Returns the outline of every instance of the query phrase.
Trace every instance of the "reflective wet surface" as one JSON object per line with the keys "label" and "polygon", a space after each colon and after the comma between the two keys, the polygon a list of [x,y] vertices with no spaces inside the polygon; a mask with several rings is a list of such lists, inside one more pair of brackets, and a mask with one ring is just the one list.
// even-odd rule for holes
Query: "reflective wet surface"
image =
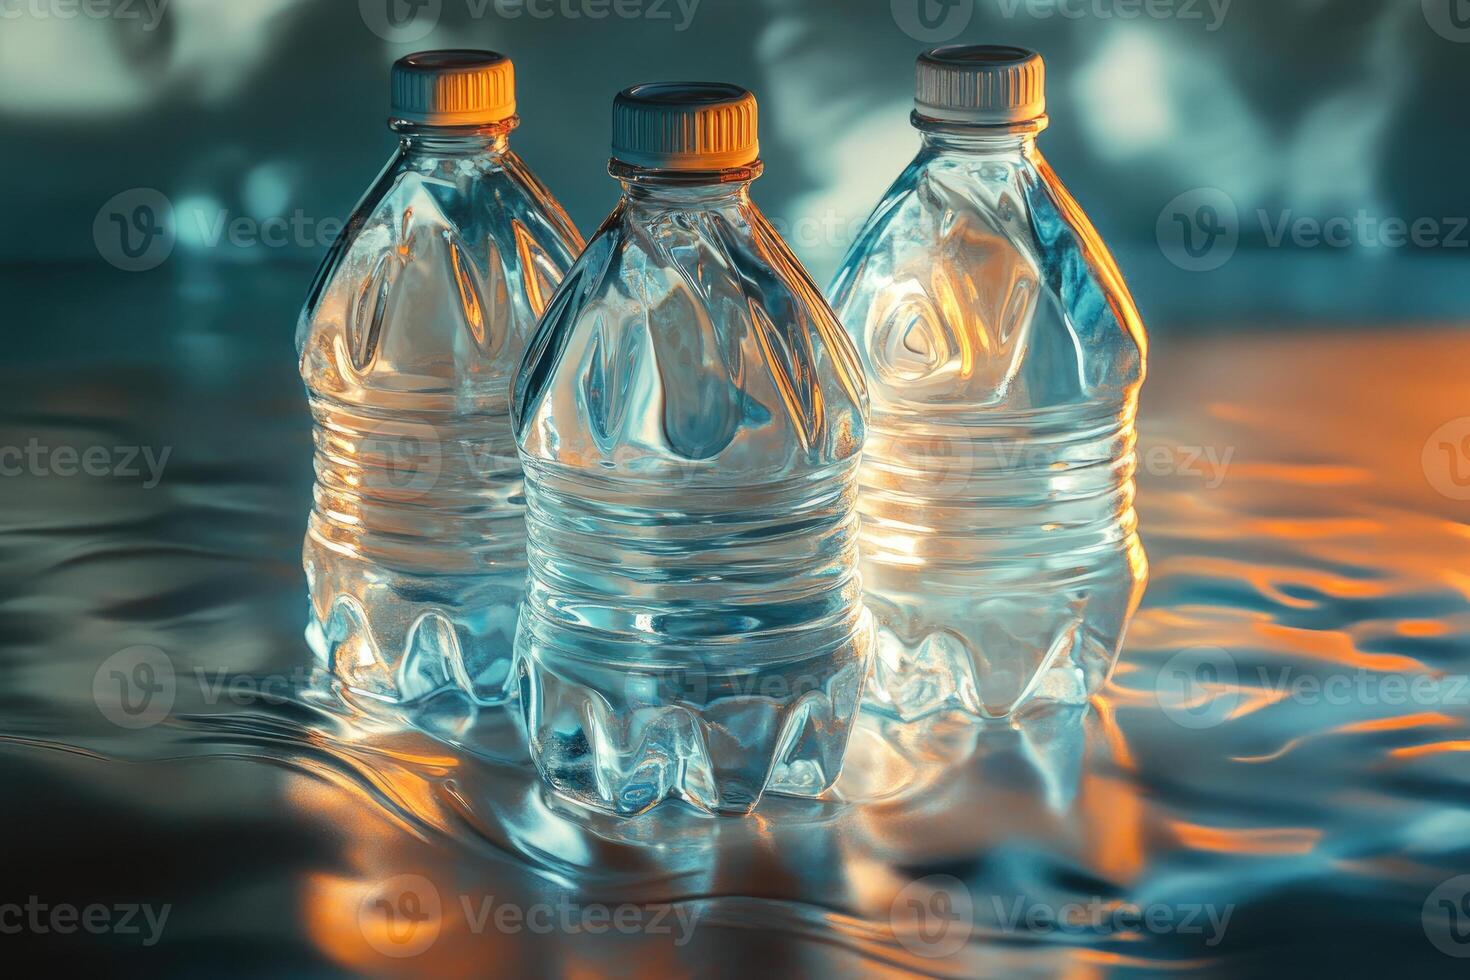
{"label": "reflective wet surface", "polygon": [[1192,338],[1156,333],[1143,400],[1139,512],[1153,577],[1110,686],[1086,708],[1050,709],[990,730],[940,718],[925,729],[863,727],[833,800],[769,799],[746,820],[668,809],[628,821],[588,814],[541,791],[508,715],[436,701],[415,734],[354,714],[309,674],[300,550],[311,482],[309,420],[289,346],[301,270],[238,270],[219,280],[184,269],[186,288],[166,290],[156,278],[26,269],[29,294],[54,298],[48,310],[25,312],[0,369],[0,733],[6,845],[0,852],[0,948],[31,945],[60,966],[223,976],[273,970],[299,975],[772,975],[835,970],[860,975],[1460,974],[1470,960],[1470,843],[1470,464],[1469,335],[1444,328],[1249,330]]}

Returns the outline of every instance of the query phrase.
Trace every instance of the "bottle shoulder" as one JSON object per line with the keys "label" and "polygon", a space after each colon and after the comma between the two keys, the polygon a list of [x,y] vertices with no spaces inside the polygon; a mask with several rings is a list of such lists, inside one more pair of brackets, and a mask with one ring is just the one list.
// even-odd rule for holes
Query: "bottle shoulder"
{"label": "bottle shoulder", "polygon": [[1143,379],[1146,339],[1138,312],[1112,256],[1085,214],[1038,153],[991,156],[921,152],[884,196],[839,269],[832,288],[833,306],[857,345],[870,379],[875,408],[885,401],[956,409],[1009,407],[1022,411],[1071,402],[1116,400],[1132,398]]}
{"label": "bottle shoulder", "polygon": [[348,401],[386,400],[394,407],[485,409],[487,400],[505,405],[512,375],[535,322],[580,249],[581,239],[562,208],[512,153],[453,158],[414,156],[400,152],[391,160],[354,211],[341,236],[322,263],[300,317],[297,339],[303,377],[309,386]]}
{"label": "bottle shoulder", "polygon": [[747,201],[719,207],[682,207],[624,200],[604,222],[554,298],[536,333],[517,387],[515,406],[523,452],[550,460],[592,455],[606,463],[660,460],[702,461],[770,472],[807,460],[828,462],[856,456],[863,441],[866,391],[854,350],[817,287],[766,219]]}

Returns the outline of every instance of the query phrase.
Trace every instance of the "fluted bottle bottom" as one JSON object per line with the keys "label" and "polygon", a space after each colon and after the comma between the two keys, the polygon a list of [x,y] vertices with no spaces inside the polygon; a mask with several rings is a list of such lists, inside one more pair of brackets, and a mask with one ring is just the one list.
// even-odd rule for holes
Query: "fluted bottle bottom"
{"label": "fluted bottle bottom", "polygon": [[1112,548],[1047,556],[1046,566],[1023,576],[1004,564],[942,570],[864,560],[865,599],[875,619],[875,664],[866,689],[866,708],[908,721],[943,712],[957,712],[981,721],[1006,718],[1035,701],[1083,703],[1105,684],[1117,660],[1129,620],[1142,597],[1148,566],[1136,534],[1131,534]]}
{"label": "fluted bottle bottom", "polygon": [[710,813],[743,814],[752,811],[765,792],[811,797],[822,795],[838,777],[871,662],[871,625],[867,614],[858,615],[836,642],[786,641],[800,649],[776,654],[781,641],[754,639],[748,644],[676,642],[642,645],[600,643],[538,616],[527,606],[518,634],[515,670],[532,757],[543,778],[561,794],[589,807],[622,815],[640,814],[666,800],[679,800]]}
{"label": "fluted bottle bottom", "polygon": [[308,534],[304,548],[304,563],[310,589],[310,607],[306,638],[320,665],[347,690],[365,698],[397,705],[411,704],[456,689],[482,705],[500,704],[512,695],[511,668],[516,622],[525,584],[524,566],[468,574],[426,574],[393,569],[332,549]]}

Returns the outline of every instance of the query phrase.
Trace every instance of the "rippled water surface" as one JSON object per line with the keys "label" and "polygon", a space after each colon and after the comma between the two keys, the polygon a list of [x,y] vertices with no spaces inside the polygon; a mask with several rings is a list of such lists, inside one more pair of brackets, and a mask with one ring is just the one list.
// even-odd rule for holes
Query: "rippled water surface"
{"label": "rippled water surface", "polygon": [[[1,903],[168,907],[159,930],[26,928],[21,936],[70,965],[191,973],[600,975],[845,973],[1009,976],[1292,973],[1449,975],[1464,970],[1465,889],[1436,887],[1470,868],[1470,502],[1470,462],[1453,421],[1469,413],[1470,336],[1448,330],[1274,332],[1247,328],[1226,338],[1158,338],[1144,395],[1140,515],[1154,576],[1110,687],[1086,709],[1052,710],[985,732],[941,718],[926,730],[864,728],[832,801],[770,800],[744,821],[669,810],[623,822],[584,814],[541,791],[507,716],[437,702],[417,735],[353,716],[319,688],[301,634],[307,600],[298,560],[310,486],[308,419],[292,361],[289,318],[302,277],[264,274],[238,288],[200,278],[165,302],[145,283],[117,275],[79,288],[70,272],[27,272],[57,302],[0,362],[0,445],[36,451],[0,483],[0,761],[7,789]],[[64,446],[87,452],[98,475],[70,473]]]}

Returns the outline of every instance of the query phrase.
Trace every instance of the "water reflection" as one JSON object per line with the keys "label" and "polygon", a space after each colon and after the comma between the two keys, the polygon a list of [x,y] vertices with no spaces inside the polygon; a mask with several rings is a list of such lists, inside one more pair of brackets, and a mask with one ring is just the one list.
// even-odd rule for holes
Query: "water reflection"
{"label": "water reflection", "polygon": [[[165,349],[132,368],[86,366],[41,375],[0,367],[10,398],[0,421],[0,445],[172,447],[160,481],[28,469],[0,483],[0,662],[6,666],[0,758],[12,794],[8,818],[27,846],[6,860],[12,890],[79,904],[100,896],[174,907],[154,956],[184,972],[219,965],[325,973],[686,973],[728,963],[744,972],[841,971],[951,976],[1219,972],[1261,965],[1360,972],[1455,966],[1430,937],[1449,926],[1423,908],[1435,886],[1470,868],[1468,791],[1470,578],[1464,503],[1440,492],[1421,451],[1435,429],[1461,415],[1470,339],[1449,333],[1271,336],[1163,342],[1145,397],[1140,513],[1156,576],[1109,690],[1088,707],[1044,709],[1013,724],[979,729],[938,717],[917,727],[867,720],[831,800],[770,799],[748,820],[716,819],[667,808],[625,822],[585,812],[544,792],[526,761],[513,715],[446,699],[426,712],[421,733],[354,714],[307,673],[298,549],[309,483],[307,434],[292,366],[259,356],[249,333],[212,320],[212,370]],[[148,684],[174,681],[167,710],[131,729],[116,721],[141,659],[135,647],[160,651]],[[80,963],[139,952],[120,935],[30,936]],[[124,678],[116,698],[96,682],[105,661]]]}

